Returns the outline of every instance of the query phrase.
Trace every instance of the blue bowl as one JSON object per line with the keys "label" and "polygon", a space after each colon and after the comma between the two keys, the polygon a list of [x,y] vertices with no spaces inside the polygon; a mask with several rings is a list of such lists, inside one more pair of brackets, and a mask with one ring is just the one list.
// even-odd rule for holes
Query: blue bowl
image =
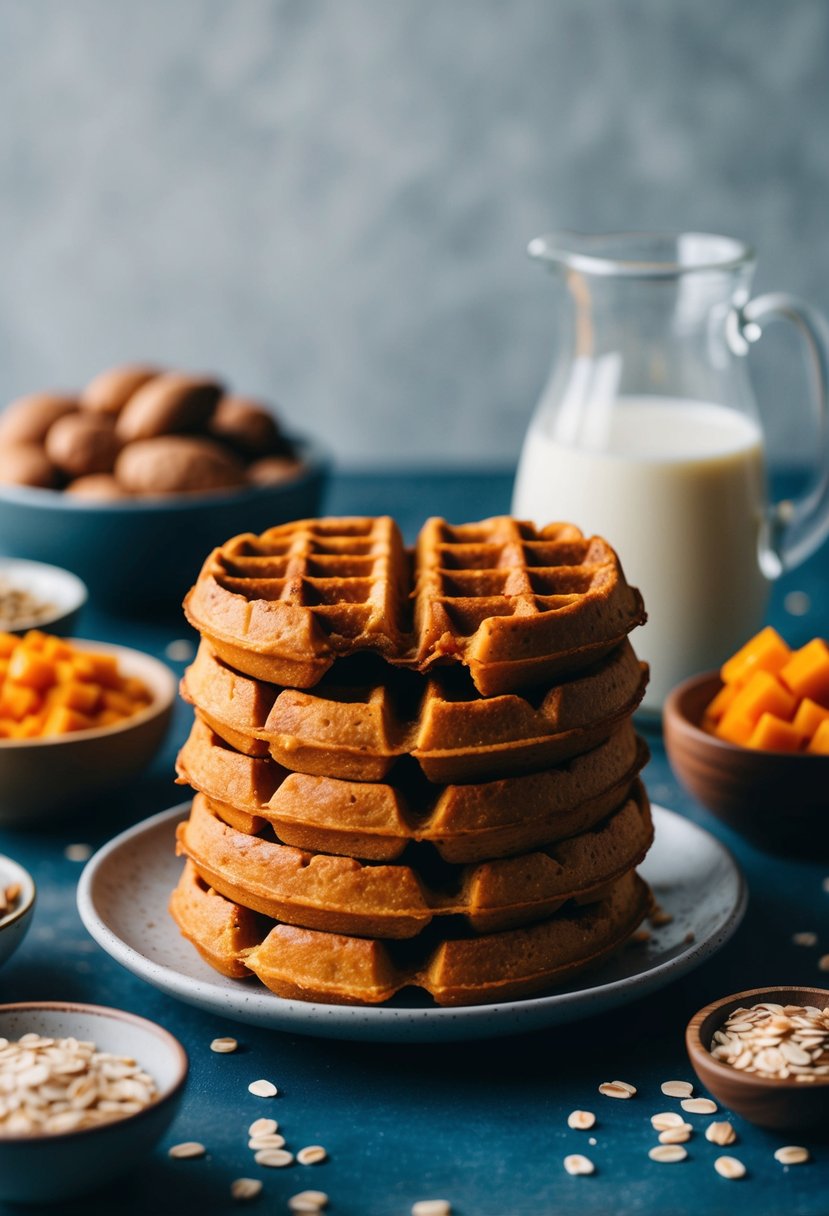
{"label": "blue bowl", "polygon": [[66,567],[85,581],[94,605],[127,615],[146,608],[175,610],[194,581],[209,551],[240,532],[257,532],[290,520],[317,516],[329,469],[329,460],[317,446],[301,441],[296,446],[305,471],[292,481],[208,494],[187,494],[100,503],[82,500],[58,491],[7,485],[0,486],[0,551],[9,556],[29,558]]}

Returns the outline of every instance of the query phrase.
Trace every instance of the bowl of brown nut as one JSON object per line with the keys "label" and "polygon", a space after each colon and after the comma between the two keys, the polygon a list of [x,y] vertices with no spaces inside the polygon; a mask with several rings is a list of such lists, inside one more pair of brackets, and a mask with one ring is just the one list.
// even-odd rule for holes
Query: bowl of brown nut
{"label": "bowl of brown nut", "polygon": [[9,1202],[36,1203],[67,1201],[106,1185],[146,1157],[170,1125],[180,1105],[189,1066],[182,1044],[160,1025],[126,1011],[99,1006],[54,1001],[0,1005],[0,1199]]}
{"label": "bowl of brown nut", "polygon": [[206,552],[232,531],[261,531],[280,522],[317,514],[328,470],[328,459],[315,443],[288,435],[272,407],[232,393],[216,378],[132,363],[104,371],[77,393],[35,392],[13,401],[0,414],[0,546],[6,554],[64,566],[84,580],[97,604],[126,613],[152,605],[173,608],[193,581]]}

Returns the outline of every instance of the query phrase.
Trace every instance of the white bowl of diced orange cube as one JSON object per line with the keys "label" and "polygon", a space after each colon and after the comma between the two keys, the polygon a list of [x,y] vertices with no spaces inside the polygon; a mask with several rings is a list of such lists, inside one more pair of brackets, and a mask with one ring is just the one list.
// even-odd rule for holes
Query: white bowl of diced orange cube
{"label": "white bowl of diced orange cube", "polygon": [[124,647],[76,639],[63,639],[35,630],[22,636],[0,633],[0,824],[22,826],[71,812],[81,804],[125,782],[147,765],[164,740],[175,702],[176,684],[172,671],[152,656]]}
{"label": "white bowl of diced orange cube", "polygon": [[791,647],[769,626],[747,642],[720,670],[691,678],[670,693],[663,711],[665,749],[677,777],[704,806],[763,848],[788,852],[829,853],[829,816],[826,809],[829,784],[829,644],[819,637],[798,648]]}

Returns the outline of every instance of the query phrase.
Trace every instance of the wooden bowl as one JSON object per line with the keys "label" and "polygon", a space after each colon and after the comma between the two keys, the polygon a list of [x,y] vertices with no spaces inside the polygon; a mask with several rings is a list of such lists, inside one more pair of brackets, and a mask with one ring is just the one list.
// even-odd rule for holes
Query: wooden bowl
{"label": "wooden bowl", "polygon": [[829,815],[827,811],[827,790],[829,786],[829,756],[756,750],[730,743],[705,732],[701,726],[704,710],[723,683],[717,673],[709,672],[684,681],[669,694],[663,710],[664,743],[670,763],[679,781],[704,807],[755,844],[769,852],[808,856],[815,861],[829,856]]}
{"label": "wooden bowl", "polygon": [[722,998],[701,1009],[689,1022],[686,1031],[686,1046],[691,1063],[700,1081],[721,1104],[754,1124],[771,1128],[796,1128],[813,1126],[825,1121],[829,1113],[829,1077],[819,1077],[805,1084],[792,1078],[773,1079],[742,1071],[716,1059],[710,1054],[710,1046],[715,1032],[736,1008],[766,1001],[784,1005],[814,1006],[822,1009],[829,1006],[829,989],[797,987],[783,988],[765,987],[752,989]]}

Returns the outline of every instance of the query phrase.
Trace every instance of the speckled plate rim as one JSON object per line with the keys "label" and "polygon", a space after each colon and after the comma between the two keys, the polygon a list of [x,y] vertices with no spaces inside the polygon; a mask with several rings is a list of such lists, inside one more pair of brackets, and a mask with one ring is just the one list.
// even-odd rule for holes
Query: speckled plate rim
{"label": "speckled plate rim", "polygon": [[[264,989],[222,977],[199,959],[167,914],[167,903],[179,864],[174,855],[175,825],[189,813],[189,802],[161,812],[124,831],[99,850],[86,865],[78,884],[77,901],[82,922],[95,941],[125,968],[167,994],[214,1014],[269,1028],[320,1037],[370,1041],[445,1041],[502,1036],[545,1028],[602,1012],[646,995],[691,971],[727,942],[740,924],[748,901],[744,878],[729,851],[711,834],[684,817],[658,806],[652,807],[657,842],[639,871],[654,888],[662,905],[671,912],[670,892],[665,889],[666,869],[674,865],[674,883],[701,848],[709,859],[707,886],[696,887],[686,915],[695,916],[701,932],[667,951],[668,957],[654,959],[651,946],[631,947],[590,975],[590,986],[499,1004],[451,1008],[392,1005],[377,1007],[345,1006],[285,1000]],[[152,910],[167,945],[179,941],[183,971],[154,958],[152,944],[136,941],[141,931],[122,936],[112,927],[101,897],[103,885],[116,874],[115,897],[135,914],[139,903],[127,877],[152,859],[161,861]],[[610,979],[621,957],[629,964],[626,973]],[[704,912],[714,898],[718,908],[708,924]]]}

